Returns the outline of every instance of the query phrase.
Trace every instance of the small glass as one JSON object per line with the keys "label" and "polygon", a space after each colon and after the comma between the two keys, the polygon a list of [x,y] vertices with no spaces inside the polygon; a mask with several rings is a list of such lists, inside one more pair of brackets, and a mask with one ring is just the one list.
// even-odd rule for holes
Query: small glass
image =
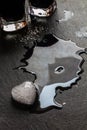
{"label": "small glass", "polygon": [[28,1],[30,2],[30,15],[40,17],[47,17],[51,16],[54,12],[56,10],[57,6],[56,0],[32,0]]}
{"label": "small glass", "polygon": [[30,20],[30,18],[28,12],[29,4],[28,0],[3,0],[2,4],[0,4],[1,7],[0,8],[1,19],[0,17],[1,21],[1,29],[6,32],[12,32],[17,31],[21,29],[22,29],[27,26],[27,25]]}

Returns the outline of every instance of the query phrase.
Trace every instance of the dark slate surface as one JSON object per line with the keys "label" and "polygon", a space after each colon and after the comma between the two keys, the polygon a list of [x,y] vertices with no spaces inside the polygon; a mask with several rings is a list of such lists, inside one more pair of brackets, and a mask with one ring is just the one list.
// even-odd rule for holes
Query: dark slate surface
{"label": "dark slate surface", "polygon": [[[27,73],[23,73],[22,70],[16,70],[12,69],[20,65],[20,61],[25,53],[24,45],[26,45],[26,44],[31,46],[32,42],[31,43],[32,40],[29,38],[28,31],[27,34],[23,34],[22,37],[18,38],[19,37],[18,35],[17,40],[4,40],[2,35],[0,31],[0,130],[45,130],[71,130],[86,130],[87,128],[87,81],[86,83],[87,77],[87,56],[83,54],[82,56],[84,57],[85,61],[82,67],[84,71],[81,75],[81,80],[78,81],[77,85],[74,85],[71,89],[63,91],[61,95],[60,93],[57,98],[58,98],[58,101],[62,102],[66,102],[66,105],[64,105],[63,109],[60,110],[56,109],[52,109],[43,113],[38,114],[29,112],[29,109],[17,107],[12,103],[11,96],[11,90],[14,86],[19,84],[23,82],[24,81],[28,80],[32,81],[33,77],[29,74]],[[81,38],[76,37],[75,32],[79,30],[81,26],[86,26],[87,24],[87,18],[85,13],[83,13],[85,9],[86,13],[87,11],[87,7],[86,9],[87,1],[85,0],[76,0],[78,1],[72,0],[59,0],[58,3],[58,8],[54,15],[50,18],[48,20],[48,32],[50,32],[54,33],[59,37],[66,40],[70,39],[75,42],[76,42],[78,46],[85,47],[87,47],[87,39],[85,38],[79,39]],[[67,22],[60,24],[57,22],[58,18],[59,16],[59,18],[63,17],[63,13],[64,9],[68,10],[73,11],[75,15],[73,19],[72,19]],[[44,32],[42,31],[43,32],[39,35],[43,35]],[[35,36],[36,35],[33,35],[33,41]],[[22,39],[21,41],[18,39]],[[33,30],[35,29],[34,27]],[[23,39],[24,36],[24,41]]]}

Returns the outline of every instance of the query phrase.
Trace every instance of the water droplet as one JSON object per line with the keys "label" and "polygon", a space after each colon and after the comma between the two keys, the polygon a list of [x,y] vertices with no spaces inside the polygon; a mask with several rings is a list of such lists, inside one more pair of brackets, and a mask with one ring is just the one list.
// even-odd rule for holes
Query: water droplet
{"label": "water droplet", "polygon": [[54,72],[55,74],[59,74],[64,72],[64,67],[62,66],[57,66],[59,67],[55,68]]}

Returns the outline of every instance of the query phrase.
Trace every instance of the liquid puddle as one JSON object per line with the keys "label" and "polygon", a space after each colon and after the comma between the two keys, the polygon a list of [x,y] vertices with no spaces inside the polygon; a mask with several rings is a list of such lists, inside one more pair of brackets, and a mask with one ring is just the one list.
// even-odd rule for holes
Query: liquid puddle
{"label": "liquid puddle", "polygon": [[42,109],[52,106],[55,106],[59,108],[62,108],[63,105],[58,103],[58,101],[57,103],[54,99],[57,93],[56,94],[56,89],[59,87],[65,88],[69,87],[74,83],[76,82],[79,77],[75,77],[77,78],[74,78],[71,80],[67,82],[61,83],[56,83],[49,85],[44,86],[44,88],[43,88],[39,98],[40,106]]}
{"label": "liquid puddle", "polygon": [[76,83],[76,81],[80,78],[79,74],[81,71],[81,66],[83,62],[83,58],[79,55],[84,52],[85,52],[85,48],[78,47],[75,43],[70,40],[68,41],[66,41],[57,37],[56,36],[51,34],[48,34],[44,36],[41,41],[36,41],[36,45],[33,49],[33,51],[32,56],[28,57],[27,54],[29,55],[29,51],[31,50],[27,50],[26,54],[24,56],[24,60],[22,60],[20,61],[24,63],[28,63],[21,67],[31,73],[34,73],[36,77],[34,82],[38,87],[39,85],[39,91],[38,100],[40,109],[46,109],[50,107],[55,106],[59,108],[62,108],[63,105],[54,100],[56,95],[57,97],[56,89],[60,88],[60,87],[64,89],[67,88],[71,87],[72,84]]}
{"label": "liquid puddle", "polygon": [[[43,38],[42,42],[40,41],[37,45],[42,43],[43,45],[43,41],[45,41],[44,46],[45,47],[36,46],[34,49],[32,57],[29,58],[31,59],[26,60],[29,64],[29,65],[25,67],[29,72],[34,72],[36,74],[37,78],[35,81],[36,84],[42,87],[45,85],[47,85],[49,82],[49,69],[51,64],[54,64],[56,59],[64,58],[68,57],[72,57],[77,59],[78,60],[82,60],[82,57],[76,53],[79,52],[77,51],[82,52],[84,51],[84,48],[77,47],[75,43],[69,40],[70,41],[65,41],[61,39],[57,38],[53,35],[47,34],[49,35],[47,35]],[[52,38],[58,39],[57,40],[57,42],[55,44],[51,43],[51,45],[47,46],[45,45],[48,45],[48,42],[51,42],[48,40],[48,36],[50,36],[52,40]],[[60,64],[59,63],[55,63],[59,65],[57,66],[56,64],[55,68],[56,70],[56,67],[60,66]],[[71,79],[67,79],[67,81],[69,80]],[[61,82],[60,80],[59,82]],[[47,44],[46,42],[47,41]],[[62,66],[62,63],[61,65]],[[54,75],[54,72],[53,73]],[[66,79],[66,76],[65,77]],[[51,82],[50,83],[51,85]]]}

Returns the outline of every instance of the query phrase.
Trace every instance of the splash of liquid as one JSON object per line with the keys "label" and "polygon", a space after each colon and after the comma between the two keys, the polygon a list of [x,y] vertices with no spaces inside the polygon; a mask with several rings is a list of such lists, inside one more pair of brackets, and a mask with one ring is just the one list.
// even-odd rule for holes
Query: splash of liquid
{"label": "splash of liquid", "polygon": [[[55,106],[59,108],[62,108],[63,105],[58,103],[58,102],[55,101],[55,96],[58,95],[56,91],[57,89],[61,87],[62,88],[64,89],[65,88],[71,87],[72,84],[76,83],[76,81],[80,78],[79,74],[81,71],[81,67],[80,69],[82,62],[82,60],[79,60],[75,58],[69,57],[65,58],[61,58],[56,60],[56,64],[51,64],[49,71],[50,71],[49,74],[49,84],[47,85],[45,85],[40,94],[39,100],[40,104],[40,106],[43,110],[43,108],[47,108],[51,106]],[[54,74],[53,71],[54,70],[56,65],[59,65],[57,64],[62,64],[62,66],[64,70],[62,73],[58,71],[58,73]],[[60,65],[59,67],[61,67]],[[51,85],[50,83],[51,81]]]}
{"label": "splash of liquid", "polygon": [[57,83],[45,86],[44,87],[42,90],[42,91],[39,98],[40,106],[42,109],[52,106],[55,106],[59,108],[62,108],[62,104],[60,104],[54,100],[56,93],[56,89],[59,87],[66,88],[71,86],[71,84],[75,83],[77,81],[78,77],[77,77],[75,78],[74,78],[71,80],[67,82],[61,83]]}
{"label": "splash of liquid", "polygon": [[[64,40],[56,37],[57,36],[50,34],[46,34],[41,41],[37,42],[37,46],[35,46],[32,56],[33,57],[25,58],[26,63],[27,61],[27,66],[24,67],[27,71],[35,74],[36,76],[34,83],[40,86],[40,91],[39,98],[40,106],[43,110],[43,108],[47,108],[51,106],[56,106],[60,108],[62,107],[62,104],[57,103],[54,99],[55,99],[55,96],[57,96],[56,89],[60,87],[61,87],[64,89],[71,86],[74,83],[79,79],[79,74],[81,71],[81,66],[83,59],[80,55],[83,52],[85,52],[85,49],[77,46],[76,43],[72,42],[71,40],[67,41]],[[60,69],[58,68],[63,67]],[[23,55],[26,56],[26,55],[27,54]],[[51,42],[50,40],[51,38]],[[51,44],[48,44],[49,43]],[[24,64],[24,61],[23,62]],[[72,64],[73,63],[75,64]]]}
{"label": "splash of liquid", "polygon": [[51,45],[46,47],[46,44],[49,45],[47,44],[49,40],[47,38],[47,42],[46,43],[47,34],[46,36],[46,37],[43,38],[42,42],[40,42],[40,44],[42,43],[42,45],[44,40],[45,40],[44,47],[36,46],[34,49],[34,51],[32,57],[29,57],[31,58],[26,61],[30,64],[29,65],[25,67],[29,72],[34,72],[36,74],[37,78],[35,82],[38,85],[42,87],[45,85],[47,85],[49,81],[49,64],[51,64],[55,63],[55,59],[57,58],[61,58],[72,57],[79,59],[77,60],[82,60],[82,57],[77,54],[78,51],[83,52],[84,50],[84,48],[82,48],[78,47],[75,43],[69,40],[70,41],[66,41],[58,38],[56,36],[48,34],[49,35],[50,35],[51,39],[53,38],[58,39],[54,41],[58,41],[54,44],[51,43]]}

